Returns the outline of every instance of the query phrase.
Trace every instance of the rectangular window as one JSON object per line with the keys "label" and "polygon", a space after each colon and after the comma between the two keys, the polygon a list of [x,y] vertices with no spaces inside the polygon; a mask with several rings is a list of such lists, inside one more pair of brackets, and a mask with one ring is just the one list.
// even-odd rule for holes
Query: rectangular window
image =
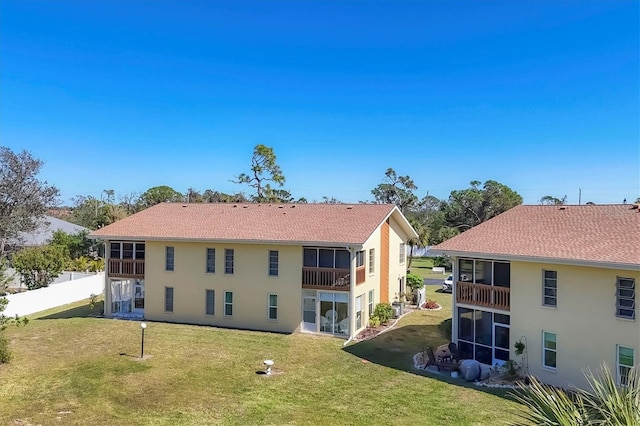
{"label": "rectangular window", "polygon": [[622,318],[635,319],[635,279],[631,278],[624,278],[618,277],[616,285],[616,316]]}
{"label": "rectangular window", "polygon": [[233,292],[227,291],[225,291],[224,294],[225,298],[224,299],[224,315],[227,316],[232,316],[233,310]]}
{"label": "rectangular window", "polygon": [[174,247],[167,246],[166,248],[165,246],[165,270],[168,271],[174,271]]}
{"label": "rectangular window", "polygon": [[278,251],[270,250],[269,253],[269,276],[278,276],[278,262],[279,253]]}
{"label": "rectangular window", "polygon": [[624,386],[628,384],[628,377],[630,372],[634,365],[634,349],[632,348],[621,346],[617,346],[617,369],[618,375],[617,380],[619,385],[623,385]]}
{"label": "rectangular window", "polygon": [[362,327],[363,321],[363,301],[364,295],[359,295],[361,296],[356,297],[355,303],[356,317],[356,329],[360,329]]}
{"label": "rectangular window", "polygon": [[225,274],[233,274],[234,272],[234,249],[225,249]]}
{"label": "rectangular window", "polygon": [[543,306],[557,307],[557,271],[543,270]]}
{"label": "rectangular window", "polygon": [[556,369],[557,365],[556,363],[557,353],[556,334],[548,332],[543,332],[543,366],[546,367]]}
{"label": "rectangular window", "polygon": [[215,307],[215,291],[213,290],[206,290],[206,315],[214,315],[215,310],[214,305]]}
{"label": "rectangular window", "polygon": [[121,248],[120,243],[111,243],[110,246],[110,258],[119,259],[121,258]]}
{"label": "rectangular window", "polygon": [[370,249],[369,252],[369,273],[372,274],[375,272],[375,249]]}
{"label": "rectangular window", "polygon": [[370,319],[373,315],[374,311],[374,290],[370,290],[368,296],[368,313]]}
{"label": "rectangular window", "polygon": [[207,248],[206,251],[206,272],[209,273],[215,273],[215,249],[213,248]]}
{"label": "rectangular window", "polygon": [[364,266],[365,257],[364,254],[366,252],[362,251],[358,251],[357,253],[356,251],[356,267],[360,267]]}
{"label": "rectangular window", "polygon": [[173,299],[174,291],[173,287],[165,287],[165,312],[173,312]]}
{"label": "rectangular window", "polygon": [[399,248],[399,260],[400,264],[401,264],[405,263],[406,259],[405,247],[405,243],[400,243]]}
{"label": "rectangular window", "polygon": [[273,320],[277,320],[278,314],[278,310],[277,295],[275,294],[269,294],[268,297],[268,319]]}

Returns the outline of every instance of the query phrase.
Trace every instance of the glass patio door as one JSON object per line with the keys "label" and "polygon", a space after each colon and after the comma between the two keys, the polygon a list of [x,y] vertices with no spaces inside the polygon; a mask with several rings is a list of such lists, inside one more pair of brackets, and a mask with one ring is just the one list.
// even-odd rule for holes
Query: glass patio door
{"label": "glass patio door", "polygon": [[316,297],[311,297],[305,296],[303,299],[303,322],[302,327],[303,331],[313,332],[317,332],[316,321]]}
{"label": "glass patio door", "polygon": [[333,334],[349,335],[348,305],[348,293],[340,292],[320,292],[320,331]]}
{"label": "glass patio door", "polygon": [[134,302],[133,311],[134,313],[143,314],[144,312],[144,302],[145,294],[144,285],[144,281],[140,280],[136,280],[134,288]]}

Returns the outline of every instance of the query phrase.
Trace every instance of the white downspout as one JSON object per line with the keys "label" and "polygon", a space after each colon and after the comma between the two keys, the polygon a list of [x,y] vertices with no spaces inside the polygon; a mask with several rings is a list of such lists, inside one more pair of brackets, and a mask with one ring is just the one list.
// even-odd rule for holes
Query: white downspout
{"label": "white downspout", "polygon": [[344,342],[343,347],[350,343],[353,339],[355,337],[354,333],[355,327],[355,293],[356,271],[356,262],[355,249],[352,247],[346,247],[349,251],[350,255],[350,268],[349,291],[348,316],[349,320],[349,335],[348,339]]}

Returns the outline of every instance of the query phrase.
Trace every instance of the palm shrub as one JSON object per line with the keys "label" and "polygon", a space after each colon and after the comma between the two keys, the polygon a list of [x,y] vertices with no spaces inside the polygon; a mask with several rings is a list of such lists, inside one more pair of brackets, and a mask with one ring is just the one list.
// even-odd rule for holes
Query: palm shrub
{"label": "palm shrub", "polygon": [[600,372],[595,374],[589,371],[585,375],[589,383],[590,391],[582,390],[569,394],[561,389],[540,383],[537,379],[532,378],[529,388],[521,384],[519,390],[511,395],[522,404],[522,408],[517,414],[526,424],[564,426],[587,425],[616,426],[633,426],[640,425],[640,371],[637,366],[630,371],[626,386],[618,386],[610,371],[604,363],[600,368]]}

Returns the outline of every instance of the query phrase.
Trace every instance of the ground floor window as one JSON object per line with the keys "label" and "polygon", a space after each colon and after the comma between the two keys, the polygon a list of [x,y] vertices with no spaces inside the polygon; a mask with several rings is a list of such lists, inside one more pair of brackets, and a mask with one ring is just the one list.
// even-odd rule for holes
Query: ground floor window
{"label": "ground floor window", "polygon": [[205,305],[206,303],[205,309],[206,315],[214,315],[215,311],[215,291],[213,290],[206,290],[206,300]]}
{"label": "ground floor window", "polygon": [[348,306],[349,293],[338,292],[319,292],[320,306],[320,331],[335,334],[349,334]]}
{"label": "ground floor window", "polygon": [[544,367],[556,369],[557,363],[557,341],[556,334],[554,333],[543,331],[543,358],[542,362]]}
{"label": "ground floor window", "polygon": [[173,312],[173,306],[174,298],[173,300],[174,295],[174,291],[173,287],[165,287],[165,312]]}
{"label": "ground floor window", "polygon": [[363,303],[364,295],[359,295],[361,296],[356,297],[355,301],[356,329],[357,330],[359,330],[363,325]]}
{"label": "ground floor window", "polygon": [[489,312],[485,311],[459,307],[457,311],[458,337],[458,347],[461,353],[461,357],[473,359],[488,365],[509,361],[510,319],[509,315]]}
{"label": "ground floor window", "polygon": [[233,292],[227,291],[225,291],[224,296],[225,294],[224,303],[224,315],[227,316],[232,316],[233,312]]}
{"label": "ground floor window", "polygon": [[628,384],[628,377],[630,372],[634,365],[634,349],[632,348],[617,345],[617,376],[618,384],[623,385],[623,386]]}
{"label": "ground floor window", "polygon": [[369,291],[368,296],[368,313],[370,319],[373,316],[374,312],[374,291],[373,289]]}
{"label": "ground floor window", "polygon": [[278,296],[275,294],[269,294],[268,297],[268,319],[273,320],[277,320],[278,312],[278,299],[277,301]]}

